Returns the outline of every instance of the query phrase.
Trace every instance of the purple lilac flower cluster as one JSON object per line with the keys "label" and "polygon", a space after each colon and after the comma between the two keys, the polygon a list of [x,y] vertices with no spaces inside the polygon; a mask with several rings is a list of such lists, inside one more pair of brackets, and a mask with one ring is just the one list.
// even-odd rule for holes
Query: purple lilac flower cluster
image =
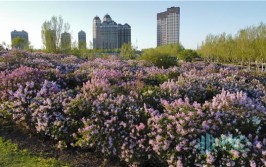
{"label": "purple lilac flower cluster", "polygon": [[[54,140],[59,148],[72,147],[91,148],[100,153],[105,157],[115,157],[132,166],[140,166],[146,164],[161,166],[266,166],[266,89],[265,74],[248,71],[239,67],[223,65],[199,63],[184,63],[179,66],[166,69],[161,69],[143,61],[121,60],[117,57],[112,57],[105,59],[84,60],[71,55],[32,53],[20,51],[11,51],[1,54],[0,65],[0,118],[11,121],[35,134]],[[212,149],[202,150],[199,140],[208,134],[214,138]]]}

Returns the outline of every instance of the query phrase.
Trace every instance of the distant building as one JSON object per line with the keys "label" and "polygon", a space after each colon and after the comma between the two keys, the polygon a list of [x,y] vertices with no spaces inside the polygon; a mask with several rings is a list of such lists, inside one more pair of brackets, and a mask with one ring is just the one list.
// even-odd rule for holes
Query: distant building
{"label": "distant building", "polygon": [[78,34],[78,41],[79,49],[86,49],[86,33],[85,32],[81,30]]}
{"label": "distant building", "polygon": [[14,39],[19,37],[20,38],[24,40],[23,43],[24,44],[17,45],[13,47],[18,48],[25,48],[29,41],[28,40],[28,33],[26,31],[22,30],[23,31],[17,31],[15,30],[11,32],[11,43],[12,41],[12,44]]}
{"label": "distant building", "polygon": [[178,7],[170,7],[172,8],[167,8],[167,11],[163,12],[157,14],[157,46],[168,44],[179,43],[180,25],[180,8]]}
{"label": "distant building", "polygon": [[121,48],[121,46],[125,43],[131,43],[131,29],[130,25],[126,24],[123,25],[115,23],[110,16],[111,15],[106,14],[103,19],[103,23],[97,15],[93,20],[93,48],[95,49],[99,48],[100,49],[112,49]]}
{"label": "distant building", "polygon": [[65,32],[61,34],[61,46],[62,50],[66,50],[71,49],[71,37],[70,33]]}

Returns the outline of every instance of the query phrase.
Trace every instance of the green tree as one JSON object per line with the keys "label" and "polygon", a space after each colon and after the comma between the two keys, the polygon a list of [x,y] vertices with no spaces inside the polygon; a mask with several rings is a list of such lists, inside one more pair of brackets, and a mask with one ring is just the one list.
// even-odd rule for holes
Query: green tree
{"label": "green tree", "polygon": [[155,48],[155,51],[161,53],[161,54],[165,54],[173,56],[177,56],[183,49],[184,51],[184,47],[182,45],[178,44],[170,44],[166,45],[158,46],[159,47]]}
{"label": "green tree", "polygon": [[182,50],[178,55],[177,58],[183,60],[187,62],[191,62],[195,60],[195,58],[198,58],[199,57],[197,52],[193,50],[189,49],[184,49],[186,50]]}
{"label": "green tree", "polygon": [[47,52],[57,52],[60,48],[60,41],[62,32],[68,32],[70,28],[70,27],[69,23],[64,23],[64,22],[61,16],[58,17],[54,16],[50,19],[52,20],[45,21],[42,25],[42,30],[41,32],[42,36],[42,40],[44,45]]}
{"label": "green tree", "polygon": [[80,43],[79,41],[78,48],[81,50],[86,50],[86,42],[85,41],[81,41]]}
{"label": "green tree", "polygon": [[261,69],[263,71],[265,70],[266,50],[266,24],[261,23],[257,26],[250,26],[239,30],[235,37],[230,34],[225,34],[225,33],[218,35],[213,35],[211,34],[206,37],[198,51],[203,57],[205,61],[214,61],[224,63],[233,63],[237,64],[246,65],[250,68],[250,67],[255,65],[257,70]]}
{"label": "green tree", "polygon": [[72,47],[70,53],[70,54],[74,55],[78,57],[81,57],[81,53],[85,51],[85,49],[79,49],[79,47],[76,41],[73,41],[72,43]]}
{"label": "green tree", "polygon": [[25,39],[18,37],[17,37],[13,39],[12,42],[12,48],[23,49],[29,49],[29,44]]}
{"label": "green tree", "polygon": [[182,45],[178,44],[170,44],[168,45],[163,45],[156,48],[147,49],[143,50],[143,52],[141,56],[138,58],[141,60],[145,60],[152,63],[157,66],[161,68],[161,67],[166,68],[177,65],[177,58],[178,54],[185,48]]}
{"label": "green tree", "polygon": [[135,59],[136,57],[135,49],[133,47],[130,43],[126,44],[128,43],[124,43],[121,48],[120,55],[122,58],[127,59]]}
{"label": "green tree", "polygon": [[139,57],[139,60],[144,60],[152,63],[156,66],[160,68],[169,68],[169,67],[177,65],[177,60],[176,56],[172,56],[165,53],[160,53],[154,50],[150,50],[150,51],[143,54]]}

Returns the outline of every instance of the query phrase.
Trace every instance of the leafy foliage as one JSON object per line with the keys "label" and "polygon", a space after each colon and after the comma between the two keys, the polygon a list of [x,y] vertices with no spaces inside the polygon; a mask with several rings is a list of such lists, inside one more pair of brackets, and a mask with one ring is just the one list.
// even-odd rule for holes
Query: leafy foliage
{"label": "leafy foliage", "polygon": [[42,25],[42,32],[41,30],[43,43],[45,47],[46,52],[55,53],[60,49],[61,36],[62,32],[68,32],[70,28],[70,27],[69,23],[64,23],[63,19],[60,15],[59,17],[54,16],[50,19],[52,20],[45,21]]}
{"label": "leafy foliage", "polygon": [[211,35],[213,34],[208,35],[199,50],[199,53],[203,56],[205,60],[210,61],[220,62],[227,63],[232,63],[244,65],[251,65],[251,63],[255,64],[259,69],[260,65],[263,72],[265,68],[266,52],[266,27],[265,23],[261,23],[257,26],[253,26],[242,29],[238,31],[238,33],[234,36],[230,34],[223,33],[218,35]]}
{"label": "leafy foliage", "polygon": [[143,54],[139,59],[140,60],[144,60],[152,63],[158,67],[163,68],[167,68],[173,66],[175,66],[177,64],[177,60],[175,56],[170,56],[166,54],[162,53],[159,53],[155,51],[151,50],[152,51],[148,51],[148,52]]}
{"label": "leafy foliage", "polygon": [[144,50],[142,55],[138,58],[141,60],[144,60],[152,63],[158,67],[161,68],[166,68],[177,65],[177,55],[184,49],[183,46],[182,46],[178,44],[169,44],[171,45],[166,45],[160,46],[154,49],[148,49]]}
{"label": "leafy foliage", "polygon": [[190,49],[187,49],[183,50],[179,53],[177,57],[182,60],[186,61],[187,62],[191,62],[195,60],[197,58],[199,58],[199,56],[196,51]]}
{"label": "leafy foliage", "polygon": [[29,49],[29,44],[25,39],[18,37],[17,37],[13,39],[12,42],[12,48],[27,49]]}
{"label": "leafy foliage", "polygon": [[128,44],[124,43],[121,48],[120,52],[120,56],[124,59],[135,59],[136,57],[135,49],[133,47],[130,43]]}

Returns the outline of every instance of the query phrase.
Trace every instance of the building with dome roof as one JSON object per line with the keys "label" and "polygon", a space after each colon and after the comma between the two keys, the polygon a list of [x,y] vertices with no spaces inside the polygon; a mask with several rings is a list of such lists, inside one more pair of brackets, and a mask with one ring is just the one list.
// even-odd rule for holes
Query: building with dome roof
{"label": "building with dome roof", "polygon": [[101,22],[101,20],[98,16],[94,17],[93,22],[93,48],[96,49],[112,49],[121,48],[121,46],[125,43],[131,43],[131,29],[130,25],[126,24],[122,25],[123,24],[118,24],[114,21],[111,19],[110,15],[106,14],[103,19]]}

